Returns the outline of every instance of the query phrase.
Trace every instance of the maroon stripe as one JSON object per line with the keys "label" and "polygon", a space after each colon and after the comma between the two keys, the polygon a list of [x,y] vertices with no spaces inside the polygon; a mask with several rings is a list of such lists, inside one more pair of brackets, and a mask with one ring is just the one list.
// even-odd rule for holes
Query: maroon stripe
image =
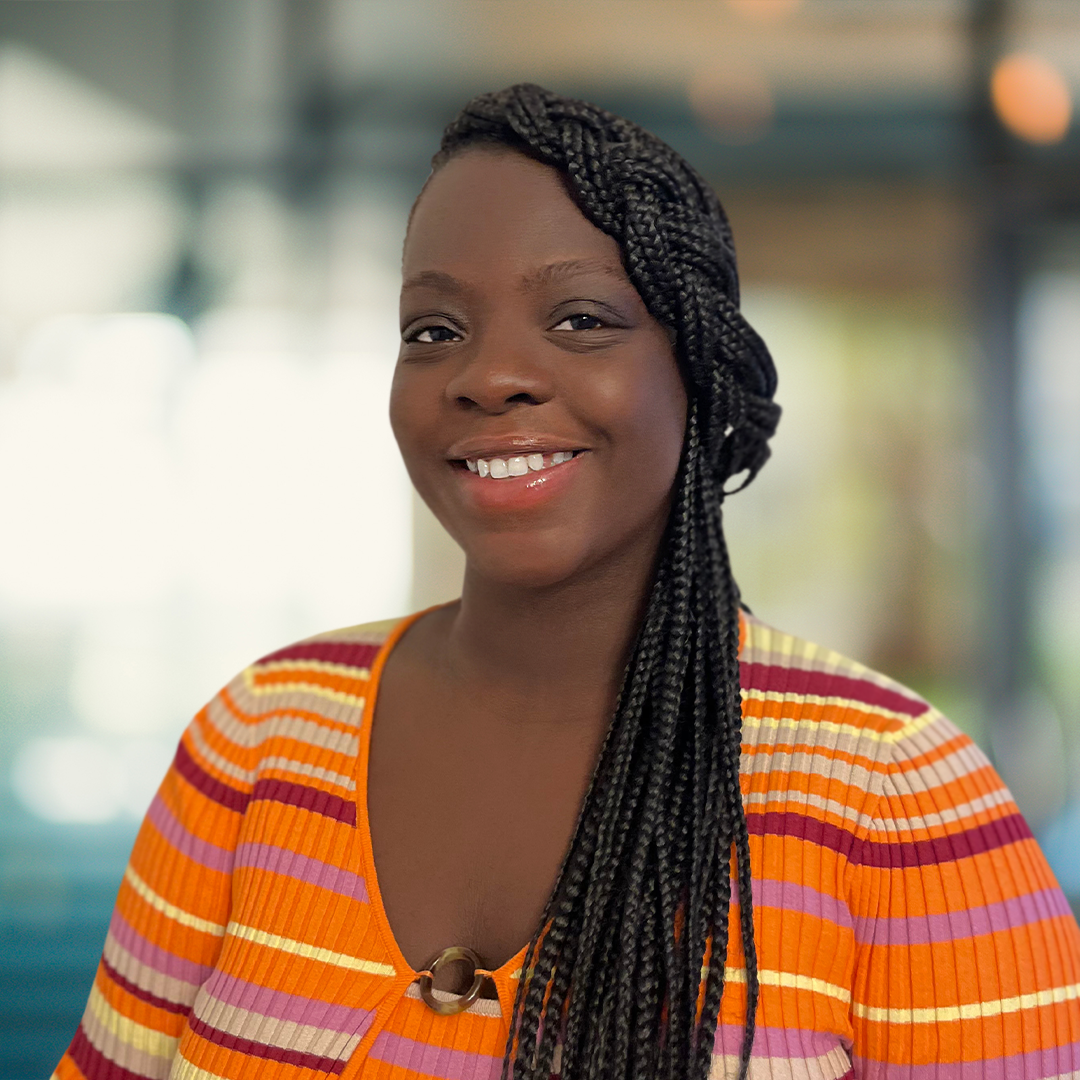
{"label": "maroon stripe", "polygon": [[212,1043],[242,1054],[336,1075],[341,1073],[346,1063],[341,1059],[321,1056],[267,1045],[229,1034],[211,1026],[194,1016],[189,1022],[192,1031],[201,1037]]}
{"label": "maroon stripe", "polygon": [[197,790],[210,799],[231,810],[241,813],[245,812],[250,796],[246,793],[235,789],[212,776],[201,767],[190,754],[185,746],[181,741],[174,760],[174,766],[181,776]]}
{"label": "maroon stripe", "polygon": [[101,961],[103,967],[110,980],[136,998],[153,1006],[176,1014],[187,1015],[190,1010],[189,1006],[159,997],[140,987],[126,978],[120,973],[103,957]]}
{"label": "maroon stripe", "polygon": [[808,695],[851,699],[867,705],[880,707],[909,716],[920,716],[929,708],[924,702],[881,687],[869,681],[823,672],[765,664],[740,663],[740,681],[742,689],[771,692],[779,694]]}
{"label": "maroon stripe", "polygon": [[80,1025],[68,1049],[68,1054],[87,1080],[148,1080],[146,1074],[136,1073],[117,1064],[106,1057],[91,1044]]}
{"label": "maroon stripe", "polygon": [[280,802],[331,818],[352,826],[356,825],[356,803],[318,789],[274,778],[265,778],[257,781],[252,792],[251,800],[266,800]]}
{"label": "maroon stripe", "polygon": [[369,668],[379,651],[380,646],[371,644],[340,642],[314,642],[286,647],[262,658],[258,663],[262,664],[285,660],[312,660],[359,668]]}
{"label": "maroon stripe", "polygon": [[844,855],[851,863],[882,869],[900,869],[953,862],[1033,838],[1028,825],[1020,814],[1013,814],[958,833],[919,841],[885,842],[858,839],[849,832],[833,824],[794,811],[747,814],[748,831],[754,835],[789,836],[799,838]]}

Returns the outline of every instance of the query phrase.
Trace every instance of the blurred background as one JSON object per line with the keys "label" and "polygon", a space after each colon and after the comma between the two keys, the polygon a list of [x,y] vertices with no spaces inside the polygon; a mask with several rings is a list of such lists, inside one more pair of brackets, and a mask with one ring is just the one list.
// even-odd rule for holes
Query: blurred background
{"label": "blurred background", "polygon": [[457,594],[461,556],[412,495],[386,423],[386,395],[396,351],[396,292],[403,225],[443,126],[471,94],[525,79],[596,101],[657,131],[713,180],[734,222],[748,315],[775,352],[785,413],[769,467],[726,511],[734,565],[748,602],[764,620],[852,655],[922,691],[982,743],[1009,782],[1075,905],[1080,901],[1080,137],[1072,115],[1080,90],[1080,3],[1061,0],[0,0],[0,1078],[46,1077],[72,1034],[85,1000],[129,844],[185,722],[240,667],[284,643],[320,630],[398,614]]}

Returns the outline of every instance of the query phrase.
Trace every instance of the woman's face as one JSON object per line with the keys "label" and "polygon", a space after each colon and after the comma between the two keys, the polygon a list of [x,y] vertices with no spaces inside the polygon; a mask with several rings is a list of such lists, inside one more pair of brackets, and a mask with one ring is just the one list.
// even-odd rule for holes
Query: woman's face
{"label": "woman's face", "polygon": [[431,180],[415,208],[404,249],[401,306],[402,342],[391,395],[391,422],[411,479],[426,503],[466,553],[471,572],[504,582],[543,588],[628,561],[651,560],[664,530],[682,447],[687,401],[667,332],[648,312],[622,267],[618,245],[580,214],[554,170],[513,152],[477,148],[449,161]]}

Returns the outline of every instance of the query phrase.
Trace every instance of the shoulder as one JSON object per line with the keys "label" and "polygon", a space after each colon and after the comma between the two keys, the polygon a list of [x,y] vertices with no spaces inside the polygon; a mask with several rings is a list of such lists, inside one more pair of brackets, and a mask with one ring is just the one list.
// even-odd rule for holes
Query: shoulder
{"label": "shoulder", "polygon": [[231,741],[250,746],[264,742],[268,737],[285,735],[307,742],[340,742],[354,738],[362,717],[372,677],[372,668],[384,644],[406,620],[398,618],[322,632],[269,653],[240,671],[215,697],[204,711],[208,721]]}
{"label": "shoulder", "polygon": [[[837,652],[776,629],[751,616],[744,616],[740,660],[741,692],[754,717],[772,717],[786,727],[802,728],[799,734],[809,734],[811,727],[839,735],[838,725],[849,738],[892,745],[916,727],[921,726],[933,710],[927,702],[909,688]],[[781,708],[765,708],[770,704]]]}
{"label": "shoulder", "polygon": [[[1002,788],[987,759],[965,734],[910,688],[837,652],[773,628],[750,616],[744,617],[740,658],[744,753],[750,775],[772,774],[781,766],[788,785],[807,790],[803,798],[820,803],[820,812],[837,811],[849,824],[866,828],[898,788],[911,793],[928,790],[935,778],[947,774],[955,778],[977,777],[982,788]],[[813,796],[814,789],[830,795]]]}
{"label": "shoulder", "polygon": [[[955,833],[974,829],[995,844],[1031,837],[1009,792],[983,751],[959,728],[909,688],[851,659],[746,617],[740,656],[744,722],[743,743],[752,785],[751,802],[784,803],[784,808],[823,817],[871,842],[930,841],[939,845],[955,841]],[[915,856],[927,857],[920,847]]]}

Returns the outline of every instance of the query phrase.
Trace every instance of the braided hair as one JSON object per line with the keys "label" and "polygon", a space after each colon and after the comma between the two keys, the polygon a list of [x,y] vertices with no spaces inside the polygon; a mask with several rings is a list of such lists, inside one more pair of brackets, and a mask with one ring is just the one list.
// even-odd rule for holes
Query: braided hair
{"label": "braided hair", "polygon": [[739,1076],[748,1070],[758,994],[747,826],[740,791],[739,593],[730,570],[720,513],[727,480],[745,471],[747,484],[765,463],[780,409],[772,400],[777,379],[768,349],[740,314],[738,280],[731,229],[714,191],[677,153],[649,132],[600,108],[526,84],[474,98],[446,129],[432,171],[470,148],[486,144],[522,153],[556,169],[583,215],[618,243],[627,274],[654,318],[670,330],[689,401],[684,446],[656,574],[611,723],[564,862],[519,981],[503,1073],[504,1080],[611,1078],[703,1080],[709,1073],[725,973],[734,856],[748,1000]]}

